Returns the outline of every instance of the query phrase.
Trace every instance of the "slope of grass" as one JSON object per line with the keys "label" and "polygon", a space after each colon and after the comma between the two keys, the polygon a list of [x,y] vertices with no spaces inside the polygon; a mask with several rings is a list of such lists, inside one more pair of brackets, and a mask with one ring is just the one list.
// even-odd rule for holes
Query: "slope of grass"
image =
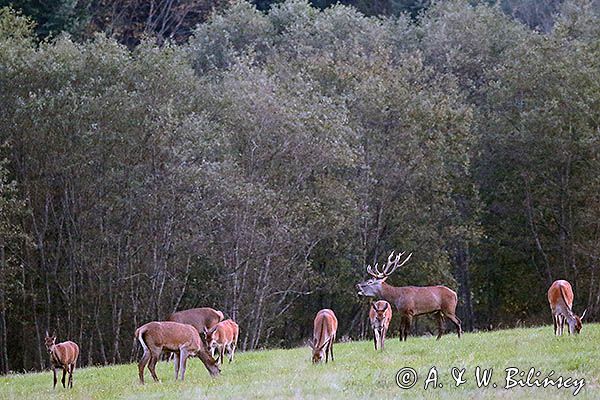
{"label": "slope of grass", "polygon": [[[368,341],[336,344],[334,349],[335,361],[317,366],[311,365],[309,348],[247,352],[237,354],[234,363],[224,365],[221,376],[212,380],[198,359],[189,360],[186,382],[174,381],[172,364],[160,362],[157,371],[162,382],[154,383],[146,370],[147,383],[143,386],[138,383],[136,364],[75,370],[74,389],[68,391],[62,387],[52,390],[52,372],[10,375],[0,378],[0,399],[244,399],[248,398],[265,399],[293,398],[298,399],[389,399],[393,398],[430,399],[554,399],[573,398],[574,388],[538,387],[505,389],[506,368],[515,367],[527,372],[532,367],[541,372],[539,381],[553,371],[552,379],[559,376],[585,379],[585,386],[575,399],[600,399],[600,362],[597,349],[600,342],[600,324],[587,324],[580,336],[553,337],[552,327],[545,327],[467,334],[460,339],[450,333],[438,341],[431,337],[410,337],[408,342],[400,343],[397,338],[387,340],[385,352],[375,352],[372,343]],[[418,383],[410,389],[400,389],[396,383],[396,372],[403,367],[413,367],[418,375]],[[476,366],[494,369],[489,388],[477,388],[474,375]],[[443,387],[424,389],[424,383],[430,370],[434,365],[438,373],[438,381]],[[450,372],[452,367],[465,368],[464,378],[468,381],[456,388]]]}

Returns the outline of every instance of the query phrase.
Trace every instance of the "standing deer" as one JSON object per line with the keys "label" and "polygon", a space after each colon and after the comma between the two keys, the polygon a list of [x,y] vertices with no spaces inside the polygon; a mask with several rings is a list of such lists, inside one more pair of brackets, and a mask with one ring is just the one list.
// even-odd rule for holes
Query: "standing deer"
{"label": "standing deer", "polygon": [[53,371],[54,379],[54,383],[53,388],[55,388],[57,383],[57,376],[56,369],[59,368],[63,369],[62,381],[63,388],[66,388],[65,383],[65,377],[67,372],[69,373],[68,384],[69,389],[73,387],[73,374],[79,354],[79,348],[77,344],[71,341],[68,341],[56,344],[56,335],[49,336],[48,332],[46,330],[45,342],[45,346],[50,356],[50,363]]}
{"label": "standing deer", "polygon": [[392,312],[390,304],[384,300],[379,300],[379,301],[372,303],[369,313],[369,317],[372,328],[374,332],[374,339],[375,351],[379,347],[382,351],[384,348],[385,337],[392,317]]}
{"label": "standing deer", "polygon": [[312,360],[313,363],[320,363],[325,356],[325,361],[327,364],[329,355],[331,355],[331,360],[334,361],[333,348],[337,330],[338,322],[336,317],[333,311],[329,309],[322,309],[317,314],[314,321],[313,340],[308,342],[313,351]]}
{"label": "standing deer", "polygon": [[218,351],[217,363],[222,364],[224,357],[225,349],[229,356],[229,362],[233,362],[234,353],[236,348],[239,332],[238,324],[230,319],[218,323],[218,324],[210,329],[204,329],[204,334],[207,346],[212,352],[214,358],[215,351]]}
{"label": "standing deer", "polygon": [[576,315],[572,312],[572,307],[574,295],[572,288],[569,282],[565,280],[556,280],[550,287],[547,294],[548,299],[552,313],[553,318],[555,335],[562,336],[565,320],[566,320],[569,326],[569,334],[579,334],[582,328],[582,319],[586,316],[587,308],[580,317]]}
{"label": "standing deer", "polygon": [[169,321],[192,325],[196,328],[201,336],[203,335],[205,328],[209,330],[225,318],[222,312],[209,307],[189,309],[176,312],[170,315],[167,320]]}
{"label": "standing deer", "polygon": [[162,351],[171,352],[175,354],[175,380],[178,379],[179,371],[181,371],[181,380],[183,380],[186,368],[186,361],[189,356],[198,356],[202,361],[211,376],[219,375],[220,371],[215,361],[208,353],[202,343],[198,332],[193,326],[169,321],[164,322],[150,322],[138,328],[135,332],[135,337],[143,347],[144,353],[138,365],[140,382],[144,385],[144,369],[147,363],[152,376],[155,381],[159,381],[155,371],[155,368]]}
{"label": "standing deer", "polygon": [[401,323],[400,340],[406,340],[412,324],[413,317],[424,314],[435,313],[438,319],[438,341],[441,337],[443,332],[443,325],[444,317],[448,318],[456,325],[458,337],[462,334],[461,322],[457,317],[455,312],[458,300],[456,292],[444,286],[436,286],[418,287],[414,286],[398,287],[391,286],[384,281],[398,268],[406,264],[413,253],[409,254],[399,265],[400,258],[406,253],[399,253],[393,261],[394,252],[392,251],[383,270],[379,270],[378,264],[373,268],[367,265],[367,271],[373,278],[355,285],[359,295],[382,298],[394,305],[400,313]]}

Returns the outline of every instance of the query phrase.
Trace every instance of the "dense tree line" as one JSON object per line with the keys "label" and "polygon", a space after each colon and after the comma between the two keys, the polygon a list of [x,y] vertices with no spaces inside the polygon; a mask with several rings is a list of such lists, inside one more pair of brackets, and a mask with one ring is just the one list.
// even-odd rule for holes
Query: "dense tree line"
{"label": "dense tree line", "polygon": [[[115,0],[0,0],[0,7],[10,6],[28,16],[36,23],[35,32],[39,39],[54,37],[64,31],[69,33],[79,40],[89,39],[97,32],[104,32],[130,48],[136,46],[146,37],[155,37],[160,43],[166,40],[184,44],[192,34],[197,24],[205,22],[216,11],[220,11],[230,5],[233,0],[167,0],[163,1]],[[549,32],[554,24],[555,16],[564,0],[471,0],[470,3],[499,4],[500,8],[508,15],[539,31]],[[366,16],[396,16],[404,14],[416,20],[435,2],[431,0],[310,0],[309,3],[316,8],[323,9],[339,4],[352,6]],[[251,0],[258,10],[268,11],[284,0]],[[596,6],[600,6],[599,1],[595,0]]]}
{"label": "dense tree line", "polygon": [[[261,11],[249,2],[235,2],[195,28],[188,41],[171,42],[168,35],[144,39],[133,48],[116,32],[83,41],[65,34],[39,43],[31,20],[10,8],[0,13],[0,243],[0,365],[2,372],[43,367],[42,335],[47,328],[80,343],[83,365],[125,362],[137,356],[130,336],[137,326],[183,308],[212,305],[240,323],[242,349],[298,345],[309,335],[313,313],[324,307],[334,308],[340,320],[340,337],[360,338],[366,334],[367,303],[356,296],[354,285],[365,276],[364,266],[381,260],[394,248],[413,252],[411,262],[389,279],[395,285],[445,284],[458,291],[464,327],[482,329],[551,321],[544,293],[553,279],[566,278],[574,285],[576,311],[585,307],[593,320],[600,314],[600,197],[600,23],[594,2],[574,0],[565,1],[547,33],[541,33],[494,6],[457,0],[435,4],[418,16],[371,17],[343,4],[319,10],[304,0],[287,0]],[[428,331],[427,318],[422,318],[418,330]]]}

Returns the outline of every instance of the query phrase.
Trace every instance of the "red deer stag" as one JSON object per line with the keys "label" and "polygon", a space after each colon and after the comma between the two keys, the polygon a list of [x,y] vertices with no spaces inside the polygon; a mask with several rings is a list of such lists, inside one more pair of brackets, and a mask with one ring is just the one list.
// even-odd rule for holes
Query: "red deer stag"
{"label": "red deer stag", "polygon": [[222,364],[224,357],[225,350],[227,350],[230,364],[233,360],[238,338],[239,330],[238,324],[230,319],[218,323],[218,324],[210,329],[205,328],[204,333],[206,339],[207,347],[211,350],[214,357],[216,351],[218,351],[217,363]]}
{"label": "red deer stag", "polygon": [[369,315],[371,326],[374,332],[374,339],[375,351],[379,347],[382,351],[384,348],[385,337],[392,317],[392,312],[390,304],[384,300],[379,300],[379,301],[372,303]]}
{"label": "red deer stag", "polygon": [[144,353],[138,365],[140,382],[144,384],[144,369],[147,363],[152,376],[155,381],[159,381],[155,371],[155,368],[162,351],[174,353],[175,357],[175,379],[178,379],[179,371],[181,371],[181,380],[184,379],[187,358],[190,356],[198,356],[202,361],[211,376],[219,375],[220,371],[215,361],[208,353],[204,347],[197,330],[193,326],[174,322],[168,321],[166,322],[150,322],[138,328],[135,332],[135,337],[143,347]]}
{"label": "red deer stag", "polygon": [[400,340],[406,340],[412,324],[413,317],[424,314],[435,313],[438,319],[438,341],[442,335],[444,317],[449,318],[456,326],[459,339],[462,332],[461,327],[461,322],[457,317],[455,312],[458,300],[456,292],[444,286],[436,286],[418,287],[414,286],[398,287],[391,286],[384,281],[398,268],[403,266],[411,258],[412,252],[399,264],[401,258],[405,253],[400,253],[393,260],[394,252],[392,252],[388,258],[385,268],[381,272],[377,263],[373,269],[369,264],[367,271],[373,278],[357,284],[358,294],[363,296],[383,298],[395,306],[400,313],[401,325]]}
{"label": "red deer stag", "polygon": [[569,334],[579,334],[582,328],[582,321],[587,311],[586,309],[580,318],[572,312],[572,306],[574,297],[572,288],[569,282],[565,280],[556,280],[549,289],[547,294],[553,318],[555,335],[562,336],[565,320],[566,320],[569,326]]}
{"label": "red deer stag", "polygon": [[170,315],[167,320],[169,321],[192,325],[196,328],[201,335],[203,335],[205,328],[209,330],[225,318],[222,312],[209,307],[203,307],[201,308],[188,309],[176,312]]}
{"label": "red deer stag", "polygon": [[[71,341],[68,341],[56,344],[56,336],[54,335],[50,337],[46,331],[45,342],[45,346],[50,356],[50,362],[54,376],[54,388],[56,387],[57,381],[57,376],[56,369],[60,367],[63,371],[62,379],[61,381],[64,388],[68,387],[73,388],[73,374],[79,354],[79,348],[77,344]],[[65,386],[65,379],[67,371],[69,373],[68,384]]]}
{"label": "red deer stag", "polygon": [[314,322],[313,340],[308,342],[313,351],[312,360],[313,363],[320,363],[325,356],[325,361],[327,364],[329,355],[331,355],[331,360],[334,361],[333,348],[337,330],[338,322],[336,317],[333,311],[329,309],[322,309],[317,313]]}

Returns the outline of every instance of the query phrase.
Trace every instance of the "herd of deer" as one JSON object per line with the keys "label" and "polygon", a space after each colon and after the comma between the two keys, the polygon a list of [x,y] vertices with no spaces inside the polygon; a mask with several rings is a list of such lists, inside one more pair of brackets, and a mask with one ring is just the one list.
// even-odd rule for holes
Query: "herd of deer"
{"label": "herd of deer", "polygon": [[[218,376],[226,351],[232,363],[239,333],[238,325],[230,319],[225,320],[222,312],[206,307],[176,312],[170,315],[167,321],[153,321],[141,326],[135,331],[134,340],[138,340],[143,349],[143,355],[138,365],[140,382],[144,384],[144,370],[147,365],[154,380],[159,381],[154,369],[162,354],[173,355],[176,379],[184,379],[187,358],[194,356],[199,357],[211,376]],[[394,257],[393,251],[388,258],[385,267],[380,271],[378,263],[366,270],[373,278],[355,285],[359,295],[384,299],[373,302],[369,311],[369,318],[374,334],[375,350],[384,349],[385,338],[392,318],[392,304],[400,314],[400,340],[406,340],[411,327],[413,317],[425,314],[435,314],[438,322],[438,341],[443,334],[443,319],[447,318],[455,324],[459,339],[462,332],[461,323],[455,313],[458,300],[456,292],[444,286],[408,287],[395,287],[384,282],[394,271],[408,262],[412,254],[407,255],[401,263],[403,252]],[[557,280],[550,287],[547,294],[553,318],[555,335],[561,336],[566,321],[570,334],[579,334],[586,311],[580,317],[572,312],[573,294],[571,285],[566,280]],[[328,308],[318,312],[314,320],[313,337],[309,344],[312,349],[312,363],[334,360],[333,347],[336,337],[338,322],[334,312]],[[63,369],[62,383],[65,388],[65,375],[69,372],[68,387],[73,387],[73,374],[79,353],[79,346],[71,341],[56,344],[56,335],[50,336],[46,331],[45,345],[50,355],[50,360],[54,375],[54,388],[57,382],[56,368]]]}

